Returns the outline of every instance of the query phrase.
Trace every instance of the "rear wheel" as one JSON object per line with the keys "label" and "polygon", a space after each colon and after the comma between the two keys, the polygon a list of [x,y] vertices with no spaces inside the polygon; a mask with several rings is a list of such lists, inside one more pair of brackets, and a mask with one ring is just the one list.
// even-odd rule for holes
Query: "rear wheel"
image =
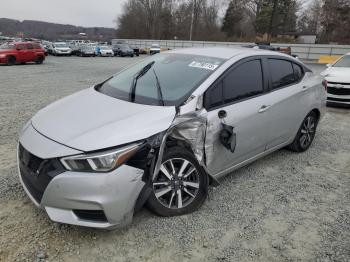
{"label": "rear wheel", "polygon": [[318,121],[318,117],[316,113],[314,112],[310,112],[306,117],[301,125],[295,138],[292,144],[288,146],[288,150],[289,149],[296,152],[303,152],[307,150],[311,145],[314,139],[316,132]]}
{"label": "rear wheel", "polygon": [[181,215],[193,212],[199,208],[205,201],[207,194],[209,181],[208,176],[203,169],[198,163],[193,154],[184,148],[175,147],[169,149],[164,155],[160,170],[158,174],[154,179],[152,183],[153,190],[147,202],[147,204],[151,211],[161,216],[172,216]]}
{"label": "rear wheel", "polygon": [[10,66],[14,65],[16,62],[16,58],[14,56],[11,56],[7,57],[7,65]]}

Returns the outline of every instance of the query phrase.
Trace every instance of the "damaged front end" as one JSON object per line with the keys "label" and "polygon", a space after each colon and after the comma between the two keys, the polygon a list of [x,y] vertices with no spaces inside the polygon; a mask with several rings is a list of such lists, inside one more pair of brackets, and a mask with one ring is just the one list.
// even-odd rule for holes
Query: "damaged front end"
{"label": "damaged front end", "polygon": [[208,170],[208,166],[214,161],[214,153],[213,146],[215,140],[219,140],[223,146],[233,153],[236,145],[236,138],[233,127],[227,125],[223,122],[220,130],[207,129],[207,110],[203,109],[175,117],[171,125],[168,129],[149,138],[142,149],[132,159],[128,161],[128,165],[134,166],[143,169],[145,172],[143,178],[145,185],[136,204],[135,211],[142,207],[152,191],[152,182],[156,177],[160,170],[164,153],[168,148],[176,146],[182,147],[192,152],[200,165],[208,175],[211,186],[218,186],[219,182],[215,178]]}

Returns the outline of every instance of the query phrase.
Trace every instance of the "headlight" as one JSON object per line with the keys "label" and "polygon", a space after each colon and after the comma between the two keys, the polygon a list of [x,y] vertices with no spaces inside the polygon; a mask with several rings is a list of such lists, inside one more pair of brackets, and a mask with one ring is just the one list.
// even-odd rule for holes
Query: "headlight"
{"label": "headlight", "polygon": [[61,163],[65,166],[65,168],[71,171],[86,172],[107,172],[117,168],[121,165],[127,160],[138,150],[141,145],[141,143],[135,144],[130,145],[120,148],[100,153],[88,154],[62,158],[60,159]]}
{"label": "headlight", "polygon": [[7,56],[4,54],[0,54],[0,58],[5,58]]}

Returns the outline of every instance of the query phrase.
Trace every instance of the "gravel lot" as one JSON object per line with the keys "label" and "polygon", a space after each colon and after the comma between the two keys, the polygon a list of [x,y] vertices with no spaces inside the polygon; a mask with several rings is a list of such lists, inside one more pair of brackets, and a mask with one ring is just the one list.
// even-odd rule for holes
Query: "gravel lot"
{"label": "gravel lot", "polygon": [[[52,223],[43,211],[36,209],[26,196],[17,178],[16,161],[16,145],[19,131],[35,112],[53,101],[105,79],[112,74],[140,58],[95,58],[49,57],[43,65],[0,66],[0,261],[200,261],[350,261],[350,110],[330,108],[320,125],[313,145],[308,152],[301,154],[292,153],[286,150],[281,150],[231,174],[222,180],[221,186],[210,189],[210,198],[199,211],[189,215],[173,218],[159,218],[144,209],[135,215],[133,223],[129,228],[113,231],[104,231]],[[317,66],[316,71],[323,70]]]}

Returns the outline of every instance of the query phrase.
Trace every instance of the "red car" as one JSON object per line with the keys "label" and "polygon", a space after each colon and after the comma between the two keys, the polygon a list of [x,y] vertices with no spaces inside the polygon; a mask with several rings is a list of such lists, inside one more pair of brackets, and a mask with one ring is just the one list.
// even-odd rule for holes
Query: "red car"
{"label": "red car", "polygon": [[8,42],[0,45],[0,64],[3,63],[9,65],[13,65],[17,63],[35,62],[37,64],[42,64],[45,59],[45,51],[38,43],[28,42]]}

